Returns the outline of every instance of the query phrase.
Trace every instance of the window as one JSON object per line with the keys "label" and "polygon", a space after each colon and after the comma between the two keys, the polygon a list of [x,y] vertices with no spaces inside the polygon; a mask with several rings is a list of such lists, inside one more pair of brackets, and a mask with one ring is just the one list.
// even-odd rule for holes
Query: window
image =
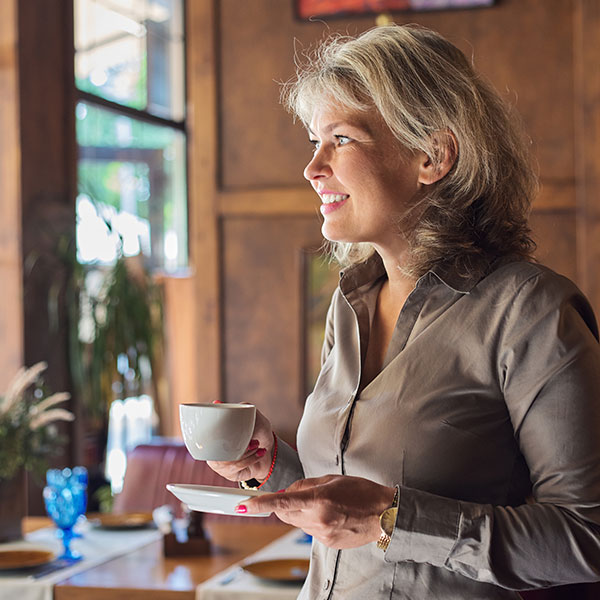
{"label": "window", "polygon": [[[84,279],[77,333],[85,351],[81,353],[85,381],[94,381],[89,390],[97,404],[108,403],[108,439],[105,469],[114,491],[118,491],[122,483],[127,451],[137,444],[148,440],[157,424],[158,389],[152,378],[153,366],[146,335],[140,335],[139,328],[152,330],[153,323],[133,323],[132,313],[145,319],[143,310],[129,310],[138,301],[119,287],[118,310],[139,340],[111,335],[105,339],[120,339],[109,349],[99,338],[95,318],[104,327],[107,321],[106,290],[115,284],[116,273],[125,261],[116,262],[121,257],[143,255],[146,267],[155,272],[174,273],[187,267],[188,261],[183,0],[74,0],[74,13],[77,163],[76,237],[77,259],[83,266]],[[114,318],[111,326],[120,329]],[[113,367],[104,367],[105,358]]]}
{"label": "window", "polygon": [[184,60],[184,29],[183,0],[74,0],[75,36],[75,73],[78,101],[76,108],[76,130],[78,146],[77,250],[80,263],[112,264],[120,251],[129,256],[143,253],[148,265],[155,270],[173,272],[186,267],[188,262]]}

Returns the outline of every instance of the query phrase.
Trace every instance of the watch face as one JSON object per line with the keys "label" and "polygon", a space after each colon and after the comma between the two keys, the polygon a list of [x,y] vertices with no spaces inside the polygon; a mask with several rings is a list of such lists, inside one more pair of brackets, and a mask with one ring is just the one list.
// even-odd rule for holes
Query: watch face
{"label": "watch face", "polygon": [[382,529],[386,534],[391,535],[393,531],[396,521],[398,512],[398,508],[387,508],[382,514],[380,518],[380,524]]}

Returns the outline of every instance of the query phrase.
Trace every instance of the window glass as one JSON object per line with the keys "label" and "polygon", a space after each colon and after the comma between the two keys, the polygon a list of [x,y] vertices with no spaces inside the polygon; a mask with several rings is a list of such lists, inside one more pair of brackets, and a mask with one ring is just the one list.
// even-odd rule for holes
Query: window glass
{"label": "window glass", "polygon": [[79,102],[76,111],[76,129],[79,154],[78,167],[77,230],[78,260],[83,263],[113,264],[121,244],[125,256],[143,253],[152,267],[169,271],[174,271],[187,265],[187,206],[185,160],[185,136],[180,130],[149,123],[85,102]]}
{"label": "window glass", "polygon": [[75,38],[75,68],[76,84],[79,89],[118,103],[176,121],[182,121],[184,117],[184,58],[183,5],[182,0],[74,0]]}

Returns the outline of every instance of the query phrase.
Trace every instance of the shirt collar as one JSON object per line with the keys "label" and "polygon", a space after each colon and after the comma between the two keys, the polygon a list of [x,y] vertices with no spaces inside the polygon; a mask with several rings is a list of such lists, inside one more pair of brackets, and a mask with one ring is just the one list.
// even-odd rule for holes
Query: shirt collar
{"label": "shirt collar", "polygon": [[468,294],[482,278],[486,274],[478,270],[463,276],[450,267],[446,264],[437,264],[428,272],[433,274],[440,281],[449,288],[458,293],[464,294]]}
{"label": "shirt collar", "polygon": [[[380,256],[375,252],[367,260],[343,269],[340,273],[340,288],[344,294],[373,281],[385,275],[385,269]],[[417,281],[417,285],[425,285],[430,282],[432,275],[444,285],[457,293],[468,294],[483,277],[487,274],[488,270],[476,270],[472,273],[462,276],[447,264],[437,264]]]}
{"label": "shirt collar", "polygon": [[340,285],[341,291],[345,294],[366,284],[372,282],[385,275],[385,269],[382,261],[380,257],[377,253],[373,253],[367,260],[345,268],[340,272]]}

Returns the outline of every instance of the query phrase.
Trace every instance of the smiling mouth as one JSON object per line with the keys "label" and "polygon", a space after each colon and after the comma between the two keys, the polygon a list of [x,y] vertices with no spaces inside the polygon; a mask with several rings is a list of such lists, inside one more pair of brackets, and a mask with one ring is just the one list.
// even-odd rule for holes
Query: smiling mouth
{"label": "smiling mouth", "polygon": [[322,194],[321,197],[323,204],[331,204],[341,202],[349,197],[349,195],[343,194]]}

